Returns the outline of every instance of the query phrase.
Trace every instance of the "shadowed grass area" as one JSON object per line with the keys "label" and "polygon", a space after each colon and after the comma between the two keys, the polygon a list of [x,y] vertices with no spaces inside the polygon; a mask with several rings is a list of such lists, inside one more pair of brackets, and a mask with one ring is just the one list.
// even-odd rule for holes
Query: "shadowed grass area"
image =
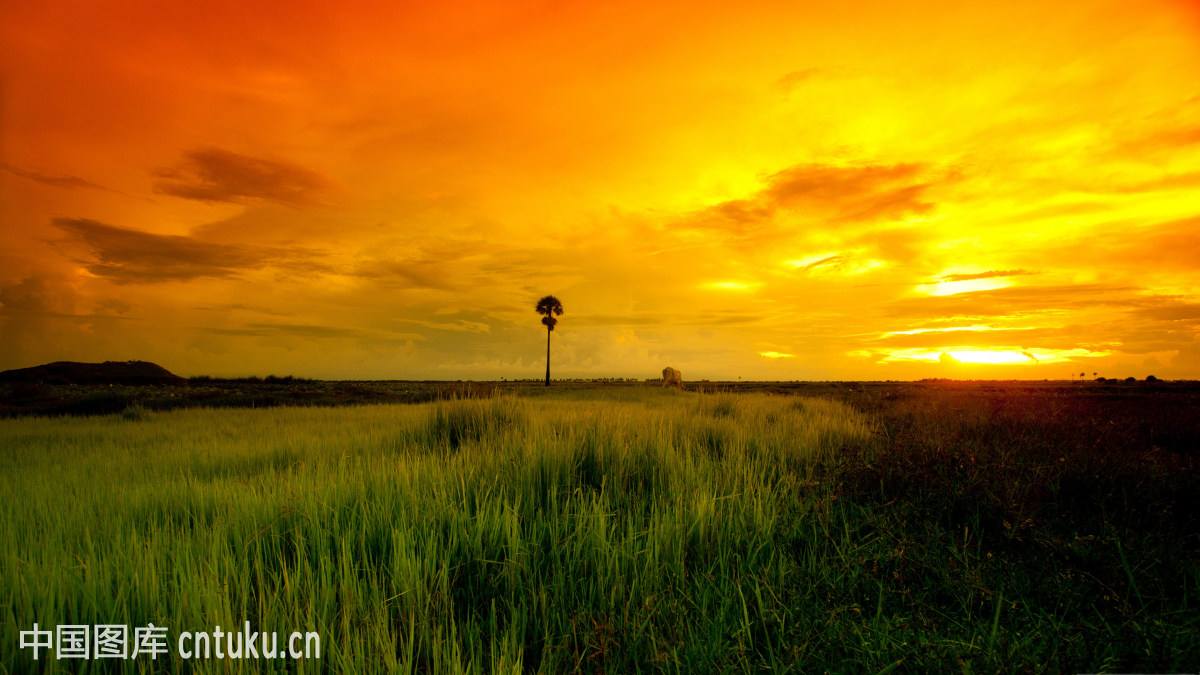
{"label": "shadowed grass area", "polygon": [[[1080,394],[1014,392],[1011,388],[954,384],[907,392],[875,408],[880,442],[854,448],[843,457],[837,491],[856,544],[854,557],[871,572],[858,596],[878,588],[883,616],[903,616],[904,634],[921,637],[930,660],[946,663],[953,658],[1004,669],[1027,662],[1050,670],[1100,672],[1172,672],[1193,670],[1200,657],[1200,448],[1195,444],[1196,410],[1170,397],[1108,400],[1085,388]],[[996,626],[966,645],[946,638],[973,625]]]}
{"label": "shadowed grass area", "polygon": [[[0,420],[0,532],[10,544],[0,557],[4,635],[0,671],[23,672],[35,665],[16,647],[18,630],[63,623],[156,623],[177,632],[252,624],[266,630],[320,632],[323,657],[307,662],[195,661],[185,667],[202,672],[256,672],[285,666],[305,672],[678,672],[948,670],[1178,670],[1196,662],[1199,578],[1184,516],[1134,535],[1119,517],[1084,519],[1074,498],[1043,497],[1032,524],[1012,521],[1048,475],[1040,463],[1057,437],[1013,419],[994,429],[987,414],[960,414],[937,407],[868,416],[838,401],[758,394],[701,395],[653,388],[623,388],[387,406],[150,412],[105,417]],[[1063,490],[1096,465],[1082,462],[1079,469],[1057,473]],[[38,663],[50,672],[80,672],[87,662]],[[1100,483],[1117,490],[1129,475],[1109,472]],[[1094,492],[1097,510],[1115,504],[1108,492]],[[165,672],[186,666],[173,657],[156,663]],[[995,476],[964,468],[983,461]]]}

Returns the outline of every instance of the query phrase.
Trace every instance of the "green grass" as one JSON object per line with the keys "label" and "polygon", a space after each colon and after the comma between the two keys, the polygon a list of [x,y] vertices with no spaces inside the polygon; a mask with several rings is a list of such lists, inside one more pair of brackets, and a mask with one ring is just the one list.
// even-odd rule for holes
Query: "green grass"
{"label": "green grass", "polygon": [[[287,668],[307,672],[705,672],[945,670],[980,671],[1118,668],[1129,663],[1181,667],[1196,663],[1194,594],[1168,606],[1152,598],[1160,578],[1129,562],[1124,571],[1150,598],[1132,623],[1111,623],[1112,612],[1033,593],[1038,587],[1021,558],[1006,563],[976,532],[929,518],[917,502],[887,505],[845,489],[850,459],[877,456],[886,446],[876,420],[835,401],[756,394],[697,395],[648,387],[387,406],[135,412],[107,417],[0,420],[0,534],[8,544],[0,557],[0,621],[4,626],[0,672],[24,672],[36,667],[17,646],[17,632],[38,624],[156,623],[176,632],[251,624],[268,630],[317,630],[322,638],[322,659],[298,662],[158,660],[162,671],[255,672]],[[76,672],[98,662],[55,662],[38,663],[49,672]],[[1195,568],[1180,593],[1196,593]]]}

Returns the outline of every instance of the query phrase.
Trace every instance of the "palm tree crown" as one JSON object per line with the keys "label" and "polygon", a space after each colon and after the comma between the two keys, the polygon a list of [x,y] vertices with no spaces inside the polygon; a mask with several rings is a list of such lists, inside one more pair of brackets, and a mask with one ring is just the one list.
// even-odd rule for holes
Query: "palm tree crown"
{"label": "palm tree crown", "polygon": [[538,314],[543,315],[542,324],[552,331],[558,320],[555,316],[563,314],[563,307],[560,301],[554,295],[549,295],[540,299],[537,304],[536,309]]}

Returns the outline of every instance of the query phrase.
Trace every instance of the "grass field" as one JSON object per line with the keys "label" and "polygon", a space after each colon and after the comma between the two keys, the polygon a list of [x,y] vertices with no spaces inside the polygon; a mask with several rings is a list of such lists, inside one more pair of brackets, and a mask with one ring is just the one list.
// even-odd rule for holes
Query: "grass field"
{"label": "grass field", "polygon": [[1066,398],[1054,409],[939,393],[865,403],[759,393],[704,394],[622,386],[416,404],[323,408],[145,410],[136,406],[117,416],[0,419],[0,533],[7,545],[0,559],[1,672],[107,672],[116,663],[40,661],[17,649],[18,632],[38,624],[163,624],[174,632],[251,623],[261,629],[320,632],[322,658],[305,661],[157,661],[163,671],[544,672],[963,671],[1180,671],[1200,665],[1200,543],[1197,539],[1197,474],[1190,401],[1155,429],[1118,434],[1102,425],[1103,407]]}

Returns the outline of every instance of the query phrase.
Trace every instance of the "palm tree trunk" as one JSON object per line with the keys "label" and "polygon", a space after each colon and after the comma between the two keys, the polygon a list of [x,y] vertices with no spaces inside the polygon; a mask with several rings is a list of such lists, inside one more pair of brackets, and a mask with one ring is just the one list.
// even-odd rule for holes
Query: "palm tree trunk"
{"label": "palm tree trunk", "polygon": [[550,343],[551,331],[548,327],[547,332],[547,340],[546,365],[545,386],[550,387]]}

